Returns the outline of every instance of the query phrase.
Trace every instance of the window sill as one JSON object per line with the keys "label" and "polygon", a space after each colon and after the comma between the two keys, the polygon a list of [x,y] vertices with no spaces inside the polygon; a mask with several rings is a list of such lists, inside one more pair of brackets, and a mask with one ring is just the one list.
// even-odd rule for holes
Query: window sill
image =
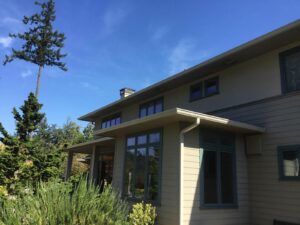
{"label": "window sill", "polygon": [[191,99],[188,101],[193,102],[205,99],[210,97],[215,96],[220,94],[220,92],[219,92],[209,95],[201,97],[201,98],[193,99],[189,98]]}
{"label": "window sill", "polygon": [[284,181],[282,182],[289,181],[293,182],[297,181],[295,182],[300,182],[300,177],[281,177],[280,176],[279,181]]}

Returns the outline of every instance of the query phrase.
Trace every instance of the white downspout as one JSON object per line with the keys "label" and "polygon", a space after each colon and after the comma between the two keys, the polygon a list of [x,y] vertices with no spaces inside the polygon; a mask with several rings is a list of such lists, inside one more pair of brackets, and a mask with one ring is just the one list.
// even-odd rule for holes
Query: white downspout
{"label": "white downspout", "polygon": [[195,122],[191,125],[185,128],[180,131],[180,176],[179,183],[180,181],[179,190],[179,200],[180,198],[179,205],[179,225],[183,225],[183,205],[184,201],[183,197],[184,195],[183,191],[184,187],[183,183],[184,183],[184,143],[184,134],[199,126],[200,122],[200,118],[197,118]]}

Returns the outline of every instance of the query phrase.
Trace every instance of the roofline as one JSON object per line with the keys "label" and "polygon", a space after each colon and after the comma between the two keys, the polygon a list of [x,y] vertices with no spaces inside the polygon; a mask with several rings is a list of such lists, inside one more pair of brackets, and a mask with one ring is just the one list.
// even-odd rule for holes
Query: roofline
{"label": "roofline", "polygon": [[80,120],[91,121],[91,117],[95,116],[98,113],[105,109],[107,109],[117,104],[122,102],[127,101],[141,94],[151,90],[164,84],[177,79],[178,78],[190,73],[198,69],[213,63],[221,61],[225,58],[247,49],[252,47],[262,42],[266,41],[275,37],[279,35],[300,25],[300,19],[292,22],[284,26],[278,28],[272,31],[267,33],[247,42],[222,53],[203,62],[178,73],[162,80],[136,92],[127,97],[113,102],[103,107],[97,109],[78,118]]}
{"label": "roofline", "polygon": [[[167,121],[168,118],[176,116],[181,116],[180,121],[193,121],[195,119],[200,119],[200,121],[204,121],[216,124],[230,128],[235,128],[247,131],[247,133],[263,133],[267,130],[265,128],[246,123],[241,122],[228,119],[207,114],[197,112],[185,109],[179,108],[174,108],[146,117],[136,119],[128,121],[112,127],[101,129],[94,131],[94,135],[107,136],[108,133],[113,132],[117,132],[123,129],[127,129],[130,127],[142,125],[146,123],[149,123],[160,120]],[[181,119],[186,118],[183,120]]]}

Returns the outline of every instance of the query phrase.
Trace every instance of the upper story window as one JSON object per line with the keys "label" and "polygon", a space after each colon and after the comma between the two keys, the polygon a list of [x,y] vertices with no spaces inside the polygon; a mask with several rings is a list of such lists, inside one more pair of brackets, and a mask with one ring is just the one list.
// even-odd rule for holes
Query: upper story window
{"label": "upper story window", "polygon": [[280,65],[281,69],[282,85],[282,89],[284,93],[300,90],[300,47],[297,47],[280,54]]}
{"label": "upper story window", "polygon": [[104,129],[102,128],[107,128],[117,125],[121,123],[121,116],[120,114],[116,114],[118,115],[111,116],[103,119],[101,123],[101,128]]}
{"label": "upper story window", "polygon": [[236,180],[235,161],[235,138],[233,134],[213,131],[205,129],[200,131],[201,148],[203,149],[203,153],[201,169],[201,181],[202,185],[201,190],[201,207],[215,208],[232,207],[237,206]]}
{"label": "upper story window", "polygon": [[163,110],[163,98],[161,98],[153,100],[141,105],[139,110],[139,114],[140,118],[151,115],[157,113],[162,112]]}
{"label": "upper story window", "polygon": [[156,203],[159,201],[160,194],[161,172],[161,162],[162,140],[162,135],[161,131],[153,131],[151,132],[142,133],[138,135],[130,136],[127,138],[125,158],[124,178],[123,183],[123,193],[124,197],[134,200],[139,200],[148,201]]}
{"label": "upper story window", "polygon": [[209,79],[195,85],[191,86],[190,91],[190,101],[193,101],[201,99],[205,97],[206,97],[212,96],[219,93],[219,81],[218,77],[214,77],[216,78]]}
{"label": "upper story window", "polygon": [[278,147],[279,171],[279,175],[280,179],[285,180],[299,180],[300,182],[300,145],[296,145],[298,146],[284,146]]}

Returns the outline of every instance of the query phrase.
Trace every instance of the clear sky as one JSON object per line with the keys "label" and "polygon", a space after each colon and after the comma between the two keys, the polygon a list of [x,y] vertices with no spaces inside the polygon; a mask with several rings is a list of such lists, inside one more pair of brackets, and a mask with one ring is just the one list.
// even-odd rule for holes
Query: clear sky
{"label": "clear sky", "polygon": [[[236,46],[297,19],[300,15],[300,0],[188,0],[184,1],[170,0],[56,0],[57,19],[54,27],[65,33],[67,38],[64,50],[68,55],[65,61],[69,69],[67,73],[51,67],[43,71],[41,83],[40,100],[44,105],[43,110],[47,115],[49,123],[61,125],[68,119],[76,120],[79,116],[91,111],[119,98],[119,88],[128,87],[138,90]],[[0,65],[0,120],[10,132],[14,132],[14,121],[11,113],[13,106],[20,106],[27,97],[29,92],[35,90],[37,67],[25,62],[15,61],[5,66]],[[8,38],[8,32],[16,32],[24,30],[21,21],[23,15],[30,15],[38,9],[34,4],[34,0],[0,0],[0,58],[2,62],[6,53],[8,53],[11,47],[16,47],[19,43]]]}

